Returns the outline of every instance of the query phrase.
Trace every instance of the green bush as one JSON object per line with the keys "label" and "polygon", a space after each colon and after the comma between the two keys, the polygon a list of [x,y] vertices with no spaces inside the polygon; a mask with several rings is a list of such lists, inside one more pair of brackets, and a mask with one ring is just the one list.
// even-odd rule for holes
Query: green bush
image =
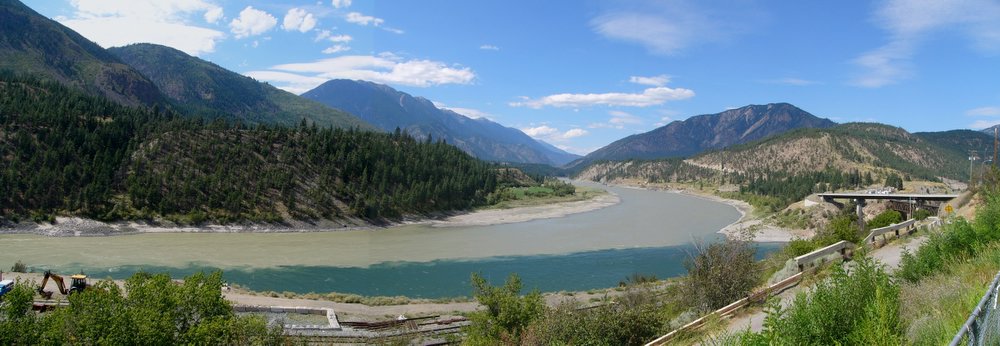
{"label": "green bush", "polygon": [[761,281],[761,268],[754,258],[757,249],[749,241],[728,239],[723,242],[714,243],[699,250],[698,254],[685,262],[685,266],[688,271],[688,278],[685,282],[686,294],[695,304],[696,308],[706,311],[718,309],[734,301],[744,297]]}
{"label": "green bush", "polygon": [[470,314],[469,318],[472,323],[464,329],[468,337],[466,342],[473,345],[514,344],[520,344],[523,333],[528,325],[543,316],[545,306],[540,293],[536,290],[525,296],[519,295],[522,287],[520,278],[515,274],[511,274],[503,286],[497,287],[491,286],[479,273],[473,273],[471,279],[474,290],[474,296],[485,309]]}
{"label": "green bush", "polygon": [[792,258],[800,256],[808,253],[813,251],[818,248],[817,243],[811,240],[799,238],[792,239],[785,247],[784,251]]}
{"label": "green bush", "polygon": [[868,222],[867,227],[869,230],[888,226],[902,221],[902,214],[897,211],[893,210],[886,210],[878,215],[870,221]]}
{"label": "green bush", "polygon": [[625,293],[613,301],[605,299],[602,304],[595,308],[581,310],[579,303],[565,303],[547,312],[542,320],[537,323],[532,324],[522,341],[522,344],[542,345],[641,345],[655,338],[663,332],[665,320],[657,309],[657,305],[653,303],[653,294],[642,286],[629,286]]}
{"label": "green bush", "polygon": [[863,257],[848,271],[836,265],[829,279],[822,281],[809,293],[801,292],[789,307],[783,310],[778,302],[774,301],[768,307],[768,315],[765,319],[764,330],[759,333],[746,332],[735,338],[739,344],[752,345],[831,345],[844,344],[867,345],[897,345],[902,343],[902,328],[899,317],[899,287],[893,283],[883,267],[871,259]]}
{"label": "green bush", "polygon": [[12,266],[11,271],[12,272],[26,273],[27,271],[27,267],[25,263],[24,263],[20,260],[19,260]]}
{"label": "green bush", "polygon": [[922,278],[932,274],[943,268],[948,261],[965,258],[976,254],[984,245],[1000,240],[1000,193],[989,192],[982,196],[984,203],[977,209],[975,221],[971,223],[961,218],[955,219],[943,226],[941,232],[931,233],[923,245],[913,253],[907,251],[903,253],[900,268],[895,275],[910,282],[917,282]]}
{"label": "green bush", "polygon": [[924,220],[929,217],[931,216],[931,214],[928,210],[924,209],[919,209],[914,212],[913,217],[914,219],[919,220]]}
{"label": "green bush", "polygon": [[144,344],[243,344],[276,345],[285,342],[280,326],[271,329],[261,317],[236,317],[229,302],[221,295],[221,272],[208,275],[200,273],[187,277],[182,284],[175,284],[167,274],[152,275],[138,272],[125,282],[125,291],[112,281],[102,281],[81,293],[68,296],[69,305],[38,316],[30,310],[34,293],[30,283],[17,282],[14,289],[6,294],[0,308],[0,345],[54,344],[70,343],[88,345],[106,344],[111,345]]}

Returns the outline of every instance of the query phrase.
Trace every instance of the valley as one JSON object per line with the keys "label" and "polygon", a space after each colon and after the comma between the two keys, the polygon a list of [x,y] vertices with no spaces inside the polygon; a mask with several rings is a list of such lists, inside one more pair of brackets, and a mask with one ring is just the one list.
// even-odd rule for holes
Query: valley
{"label": "valley", "polygon": [[1000,267],[1000,145],[994,56],[977,51],[995,45],[1000,5],[985,1],[927,5],[905,0],[871,4],[728,4],[640,1],[624,3],[480,2],[281,1],[262,3],[210,0],[178,1],[0,0],[0,280],[0,338],[0,344],[451,344],[482,345],[803,344],[918,345],[983,337],[964,320],[989,330],[997,324],[980,314],[998,290],[988,280]]}

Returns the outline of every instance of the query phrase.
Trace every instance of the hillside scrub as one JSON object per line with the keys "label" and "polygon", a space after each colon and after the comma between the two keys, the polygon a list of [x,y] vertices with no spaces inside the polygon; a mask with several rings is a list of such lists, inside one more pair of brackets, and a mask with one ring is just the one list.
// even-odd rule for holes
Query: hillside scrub
{"label": "hillside scrub", "polygon": [[819,282],[809,293],[800,292],[786,310],[776,301],[769,304],[763,330],[759,333],[747,332],[729,336],[725,343],[745,345],[823,345],[846,344],[868,345],[881,344],[900,344],[902,340],[902,327],[899,317],[900,302],[899,297],[899,286],[894,283],[883,267],[870,258],[860,257],[851,268],[846,270],[839,266],[834,266],[828,279]]}
{"label": "hillside scrub", "polygon": [[747,296],[761,281],[761,268],[754,258],[757,249],[749,240],[727,239],[727,240],[700,247],[697,254],[685,262],[688,275],[685,281],[685,295],[694,302],[694,306],[701,311],[711,311],[722,307],[734,301]]}

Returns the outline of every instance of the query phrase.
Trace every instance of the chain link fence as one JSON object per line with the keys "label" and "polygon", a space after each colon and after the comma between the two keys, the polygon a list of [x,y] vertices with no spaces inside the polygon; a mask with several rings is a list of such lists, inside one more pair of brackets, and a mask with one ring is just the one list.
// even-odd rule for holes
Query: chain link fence
{"label": "chain link fence", "polygon": [[951,346],[966,345],[1000,345],[1000,312],[998,312],[998,283],[1000,283],[1000,273],[997,273],[985,294],[971,314],[969,318],[950,343]]}

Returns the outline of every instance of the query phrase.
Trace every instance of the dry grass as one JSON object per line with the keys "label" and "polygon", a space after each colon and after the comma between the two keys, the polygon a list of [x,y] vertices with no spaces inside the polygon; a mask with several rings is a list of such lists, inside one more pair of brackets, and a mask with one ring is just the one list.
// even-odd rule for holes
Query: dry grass
{"label": "dry grass", "polygon": [[914,345],[938,345],[945,344],[953,338],[983,295],[991,280],[1000,268],[1000,244],[994,244],[974,258],[956,261],[941,273],[924,279],[915,284],[902,284],[900,297],[902,302],[900,313],[902,321],[906,327],[905,334],[907,340]]}

